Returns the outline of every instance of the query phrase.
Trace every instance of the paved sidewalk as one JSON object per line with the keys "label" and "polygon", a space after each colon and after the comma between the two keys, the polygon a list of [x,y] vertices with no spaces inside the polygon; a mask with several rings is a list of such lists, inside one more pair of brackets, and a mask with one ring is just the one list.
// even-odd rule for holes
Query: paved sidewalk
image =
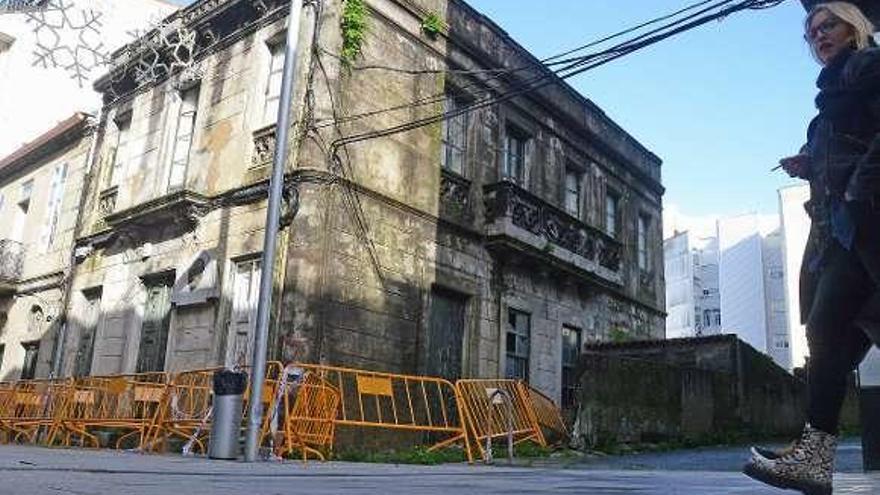
{"label": "paved sidewalk", "polygon": [[[532,493],[610,495],[633,494],[692,495],[770,495],[788,493],[763,487],[735,472],[593,470],[550,468],[519,468],[455,465],[433,466],[405,466],[341,463],[310,463],[305,466],[299,462],[248,464],[171,456],[159,456],[109,451],[59,450],[6,445],[0,447],[0,494],[56,495],[61,494],[125,494],[138,495],[157,494],[204,495],[249,494],[377,494],[410,495],[521,494]],[[846,474],[839,475],[835,494],[880,494],[880,475]]]}

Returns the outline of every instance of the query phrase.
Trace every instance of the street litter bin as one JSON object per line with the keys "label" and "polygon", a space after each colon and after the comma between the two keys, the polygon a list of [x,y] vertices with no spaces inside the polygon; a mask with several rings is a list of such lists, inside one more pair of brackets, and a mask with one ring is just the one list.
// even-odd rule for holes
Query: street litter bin
{"label": "street litter bin", "polygon": [[239,450],[239,439],[242,415],[243,397],[247,382],[247,374],[228,370],[222,370],[214,373],[213,380],[213,417],[208,452],[208,456],[213,459],[221,459],[234,460],[238,458]]}

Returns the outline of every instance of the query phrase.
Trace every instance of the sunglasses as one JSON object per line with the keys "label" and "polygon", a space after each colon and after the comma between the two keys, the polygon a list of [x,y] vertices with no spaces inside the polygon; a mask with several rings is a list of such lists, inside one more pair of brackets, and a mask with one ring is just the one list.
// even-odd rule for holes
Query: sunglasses
{"label": "sunglasses", "polygon": [[816,26],[810,28],[804,37],[807,42],[813,42],[821,35],[827,35],[834,31],[842,22],[838,19],[828,19]]}

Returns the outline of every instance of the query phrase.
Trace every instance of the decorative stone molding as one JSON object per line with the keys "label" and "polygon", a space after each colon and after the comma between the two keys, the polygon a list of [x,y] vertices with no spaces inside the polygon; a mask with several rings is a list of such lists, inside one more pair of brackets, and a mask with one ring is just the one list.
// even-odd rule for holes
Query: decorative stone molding
{"label": "decorative stone molding", "polygon": [[441,168],[440,192],[439,196],[440,206],[440,214],[441,218],[445,218],[460,222],[469,223],[474,220],[474,214],[471,193],[472,186],[471,181],[459,175]]}
{"label": "decorative stone molding", "polygon": [[0,286],[13,286],[20,281],[23,265],[23,245],[19,242],[9,239],[0,239]]}
{"label": "decorative stone molding", "polygon": [[516,227],[527,231],[533,235],[546,241],[549,249],[555,246],[563,248],[589,261],[594,262],[609,270],[616,272],[620,270],[622,247],[620,243],[600,230],[588,225],[509,181],[504,181],[484,187],[486,207],[486,223],[491,224],[506,220]]}
{"label": "decorative stone molding", "polygon": [[251,167],[254,168],[266,166],[271,166],[273,160],[276,143],[276,133],[275,124],[256,130],[253,135],[254,145],[254,151],[252,157]]}

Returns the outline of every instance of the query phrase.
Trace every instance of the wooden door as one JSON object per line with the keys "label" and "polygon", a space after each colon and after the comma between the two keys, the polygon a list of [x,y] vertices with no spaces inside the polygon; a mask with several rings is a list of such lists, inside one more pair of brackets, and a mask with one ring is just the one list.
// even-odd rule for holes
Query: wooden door
{"label": "wooden door", "polygon": [[433,290],[432,295],[430,325],[428,339],[426,366],[426,373],[431,376],[437,376],[452,380],[460,379],[462,375],[462,361],[465,320],[466,297],[453,292],[440,290]]}
{"label": "wooden door", "polygon": [[236,263],[234,272],[233,291],[233,305],[230,323],[229,342],[227,349],[227,366],[244,366],[250,363],[252,358],[256,323],[256,316],[261,274],[260,260],[249,260]]}
{"label": "wooden door", "polygon": [[147,297],[144,310],[144,318],[141,333],[137,369],[138,373],[164,370],[169,329],[171,307],[170,302],[171,286],[168,280],[158,280],[147,283]]}

